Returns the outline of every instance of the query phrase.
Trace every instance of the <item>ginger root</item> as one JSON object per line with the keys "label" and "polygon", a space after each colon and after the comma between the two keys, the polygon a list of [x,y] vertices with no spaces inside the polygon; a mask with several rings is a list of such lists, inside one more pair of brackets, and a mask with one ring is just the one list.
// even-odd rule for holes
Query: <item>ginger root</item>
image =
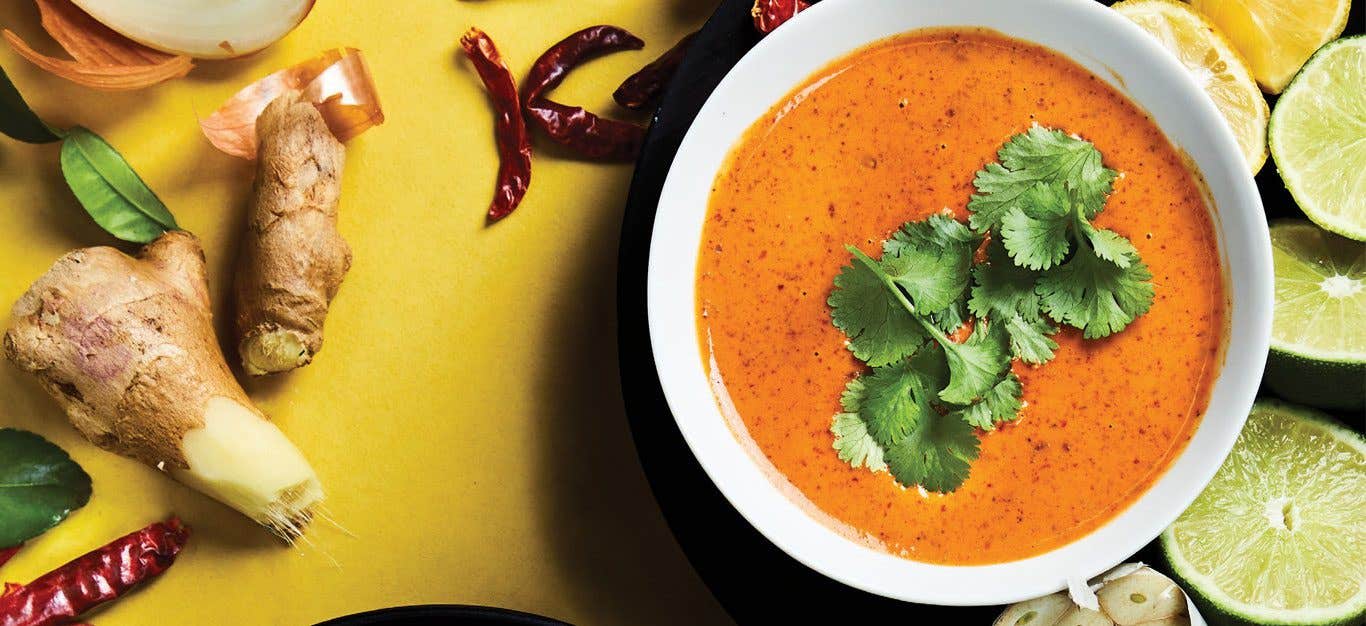
{"label": "ginger root", "polygon": [[254,196],[236,278],[238,347],[246,373],[258,375],[287,371],[308,364],[322,347],[324,322],[328,308],[351,264],[351,251],[337,230],[337,209],[345,148],[331,133],[317,109],[294,90],[278,96],[258,117],[259,157]]}
{"label": "ginger root", "polygon": [[19,367],[35,374],[82,434],[98,446],[164,470],[178,480],[238,510],[287,539],[301,534],[324,497],[319,479],[297,448],[252,405],[226,364],[213,332],[203,253],[194,235],[172,230],[146,246],[136,259],[107,246],[79,249],[62,256],[17,302],[3,342],[5,355]]}

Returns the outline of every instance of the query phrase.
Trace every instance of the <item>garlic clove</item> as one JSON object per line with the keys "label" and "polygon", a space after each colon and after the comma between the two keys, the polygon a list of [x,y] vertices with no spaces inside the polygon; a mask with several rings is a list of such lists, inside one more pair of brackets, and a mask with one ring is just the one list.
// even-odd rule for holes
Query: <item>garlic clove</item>
{"label": "garlic clove", "polygon": [[1054,624],[1054,626],[1116,626],[1115,622],[1100,612],[1074,605],[1060,617]]}
{"label": "garlic clove", "polygon": [[1177,616],[1186,612],[1185,594],[1170,579],[1154,570],[1145,567],[1120,578],[1112,579],[1096,592],[1101,609],[1120,626],[1134,626],[1138,624]]}
{"label": "garlic clove", "polygon": [[998,617],[993,626],[1053,626],[1061,615],[1074,605],[1066,593],[1056,593],[1051,595],[1041,597],[1011,605]]}

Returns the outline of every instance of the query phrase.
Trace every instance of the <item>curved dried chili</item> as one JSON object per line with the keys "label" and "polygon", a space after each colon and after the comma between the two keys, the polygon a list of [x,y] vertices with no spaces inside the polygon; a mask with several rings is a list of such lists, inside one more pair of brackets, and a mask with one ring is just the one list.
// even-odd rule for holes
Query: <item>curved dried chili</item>
{"label": "curved dried chili", "polygon": [[115,599],[145,580],[155,577],[170,567],[189,536],[189,530],[175,517],[166,522],[152,524],[75,559],[26,585],[17,587],[0,596],[0,626],[52,626],[71,622],[78,616],[101,604]]}
{"label": "curved dried chili", "polygon": [[600,25],[578,31],[551,47],[536,60],[524,85],[523,105],[528,118],[539,125],[553,140],[587,158],[603,160],[630,160],[635,158],[644,139],[645,128],[634,124],[600,117],[580,107],[564,105],[548,99],[543,95],[560,84],[569,71],[584,61],[616,51],[642,49],[644,42],[625,30],[614,26]]}
{"label": "curved dried chili", "polygon": [[494,105],[495,111],[495,134],[500,160],[494,197],[487,213],[488,221],[493,222],[507,216],[520,204],[530,184],[532,151],[514,79],[489,36],[478,28],[470,28],[460,39],[461,46],[478,73]]}
{"label": "curved dried chili", "polygon": [[685,57],[697,33],[693,32],[678,41],[673,47],[629,77],[620,85],[613,95],[616,102],[627,109],[636,110],[646,109],[660,97]]}
{"label": "curved dried chili", "polygon": [[769,33],[789,20],[798,13],[810,7],[811,3],[801,0],[756,0],[751,12],[756,30],[764,34]]}

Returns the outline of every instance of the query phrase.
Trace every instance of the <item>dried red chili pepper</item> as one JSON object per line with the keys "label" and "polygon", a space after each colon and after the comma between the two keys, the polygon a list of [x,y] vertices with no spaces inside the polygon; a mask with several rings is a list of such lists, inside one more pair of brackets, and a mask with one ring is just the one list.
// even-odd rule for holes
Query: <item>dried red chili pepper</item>
{"label": "dried red chili pepper", "polygon": [[536,123],[554,140],[587,158],[603,160],[633,160],[638,153],[646,132],[644,128],[630,123],[600,117],[580,107],[564,105],[545,98],[543,94],[559,85],[569,71],[584,61],[616,51],[642,49],[644,42],[623,29],[614,26],[600,25],[578,31],[553,46],[539,57],[534,64],[524,85],[523,104],[529,119]]}
{"label": "dried red chili pepper", "polygon": [[478,73],[494,105],[495,111],[495,134],[500,160],[494,197],[487,212],[487,219],[492,222],[502,219],[515,210],[525,196],[531,180],[532,149],[514,79],[489,36],[478,28],[470,28],[460,39],[461,46]]}
{"label": "dried red chili pepper", "polygon": [[21,546],[15,546],[10,548],[0,549],[0,566],[4,565],[9,560],[20,550]]}
{"label": "dried red chili pepper", "polygon": [[658,100],[685,57],[689,48],[698,33],[694,32],[681,39],[668,51],[626,79],[613,94],[615,101],[623,107],[633,110],[643,110]]}
{"label": "dried red chili pepper", "polygon": [[166,522],[153,524],[115,540],[74,560],[26,585],[0,596],[0,626],[52,626],[71,622],[78,616],[101,604],[116,599],[138,584],[160,574],[171,565],[188,538],[189,530],[175,517]]}
{"label": "dried red chili pepper", "polygon": [[765,34],[769,33],[789,20],[798,13],[810,7],[811,3],[801,0],[756,0],[751,12],[755,27],[759,32]]}

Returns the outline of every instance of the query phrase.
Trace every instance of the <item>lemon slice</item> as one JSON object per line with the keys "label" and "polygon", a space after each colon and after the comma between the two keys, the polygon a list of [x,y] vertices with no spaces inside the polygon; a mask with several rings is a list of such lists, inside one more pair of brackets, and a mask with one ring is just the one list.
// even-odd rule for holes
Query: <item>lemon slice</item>
{"label": "lemon slice", "polygon": [[1347,23],[1351,0],[1191,0],[1193,6],[1209,18],[1233,43],[1248,60],[1258,83],[1265,91],[1275,94],[1280,93],[1303,64],[1316,50],[1342,33]]}
{"label": "lemon slice", "polygon": [[1148,32],[1177,57],[1213,101],[1235,135],[1250,169],[1254,174],[1261,169],[1267,159],[1266,136],[1269,108],[1254,80],[1249,67],[1234,47],[1208,20],[1185,4],[1171,0],[1129,0],[1115,4],[1113,8]]}

